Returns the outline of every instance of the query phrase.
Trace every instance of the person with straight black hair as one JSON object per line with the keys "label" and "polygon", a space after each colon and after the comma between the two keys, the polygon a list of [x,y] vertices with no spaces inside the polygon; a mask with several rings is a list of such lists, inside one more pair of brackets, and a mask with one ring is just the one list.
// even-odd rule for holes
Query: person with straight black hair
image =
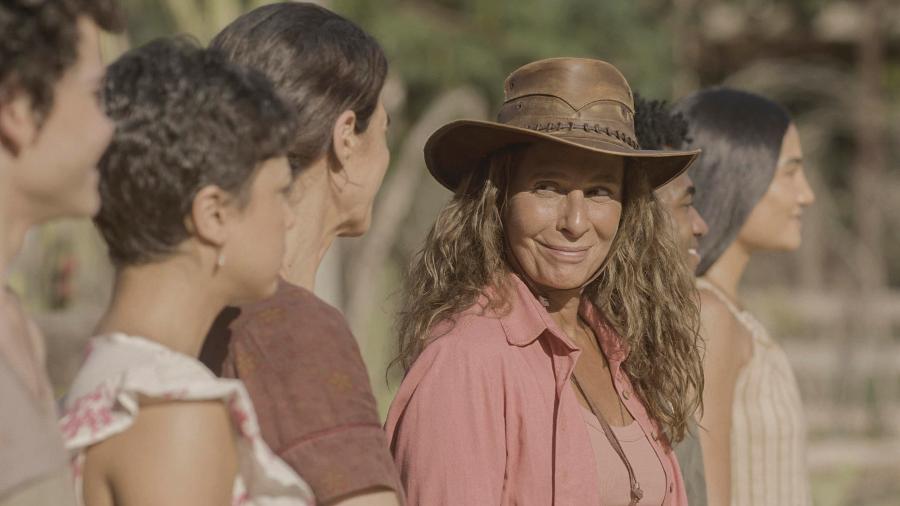
{"label": "person with straight black hair", "polygon": [[89,344],[84,364],[67,395],[61,426],[72,456],[78,500],[85,505],[311,505],[315,502],[307,485],[289,466],[272,454],[262,439],[250,399],[240,382],[217,378],[196,359],[211,324],[225,305],[255,301],[275,293],[286,231],[294,221],[288,205],[291,176],[286,156],[293,125],[293,113],[262,75],[237,66],[186,39],[158,39],[128,52],[110,66],[102,94],[107,112],[117,125],[113,140],[100,163],[101,208],[94,220],[106,243],[117,273],[112,300]]}
{"label": "person with straight black hair", "polygon": [[795,251],[801,243],[801,214],[815,199],[804,173],[803,155],[797,129],[784,107],[758,95],[722,87],[700,91],[682,100],[676,108],[689,121],[689,147],[704,150],[689,172],[697,188],[695,204],[709,226],[709,233],[700,240],[700,262],[697,270],[701,301],[701,332],[706,344],[704,406],[700,435],[710,503],[738,505],[805,505],[811,502],[806,463],[806,427],[797,383],[785,353],[742,303],[737,291],[752,255],[765,251]]}
{"label": "person with straight black hair", "polygon": [[212,369],[227,377],[241,379],[246,385],[259,415],[263,436],[274,451],[308,481],[321,505],[395,505],[404,498],[398,474],[390,455],[367,372],[358,345],[342,313],[313,294],[316,275],[321,260],[337,237],[359,236],[369,229],[374,198],[390,162],[385,133],[389,122],[381,98],[387,72],[387,60],[378,42],[350,21],[322,7],[304,2],[283,2],[260,7],[239,17],[215,37],[209,47],[226,55],[230,60],[263,72],[298,113],[298,127],[292,133],[288,156],[296,178],[291,209],[299,224],[288,233],[281,283],[273,298],[224,311],[207,339],[202,359]]}

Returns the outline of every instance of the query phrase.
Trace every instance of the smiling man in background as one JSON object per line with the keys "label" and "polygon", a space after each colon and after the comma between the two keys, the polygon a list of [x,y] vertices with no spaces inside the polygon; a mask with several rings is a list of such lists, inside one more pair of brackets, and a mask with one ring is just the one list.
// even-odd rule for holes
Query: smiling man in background
{"label": "smiling man in background", "polygon": [[[686,171],[655,191],[656,198],[669,213],[678,243],[689,268],[694,271],[699,263],[698,240],[708,232],[708,226],[693,205],[695,190],[694,184]],[[689,124],[679,114],[672,114],[664,101],[646,100],[635,94],[635,131],[638,142],[642,149],[663,150],[680,150],[686,139]],[[702,454],[698,438],[696,422],[691,421],[685,438],[675,448],[684,479],[689,504],[693,506],[707,506],[706,485]]]}

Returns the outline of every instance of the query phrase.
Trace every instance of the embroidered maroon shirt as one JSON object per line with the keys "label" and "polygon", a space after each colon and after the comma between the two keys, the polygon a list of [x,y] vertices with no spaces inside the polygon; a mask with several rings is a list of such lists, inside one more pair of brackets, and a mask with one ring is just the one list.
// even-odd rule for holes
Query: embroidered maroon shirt
{"label": "embroidered maroon shirt", "polygon": [[243,380],[256,410],[263,437],[272,450],[292,467],[312,488],[319,504],[328,504],[356,494],[378,489],[390,489],[402,495],[399,479],[377,413],[376,403],[358,345],[341,313],[306,289],[282,281],[276,294],[267,300],[240,308],[228,308],[220,315],[207,338],[200,359],[219,375]]}

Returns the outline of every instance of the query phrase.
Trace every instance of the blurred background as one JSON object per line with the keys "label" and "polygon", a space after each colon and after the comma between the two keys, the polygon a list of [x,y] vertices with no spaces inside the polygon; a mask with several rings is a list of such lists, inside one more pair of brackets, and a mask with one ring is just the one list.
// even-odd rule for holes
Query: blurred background
{"label": "blurred background", "polygon": [[[376,205],[372,230],[365,238],[338,241],[320,273],[316,291],[345,312],[358,338],[383,415],[398,383],[398,373],[387,368],[395,352],[393,321],[402,273],[449,194],[426,173],[421,151],[428,134],[452,118],[492,118],[502,99],[502,80],[515,68],[534,59],[556,56],[579,56],[606,59],[622,70],[635,90],[646,97],[675,100],[700,87],[722,83],[761,93],[788,106],[798,124],[817,203],[805,214],[804,244],[798,253],[773,255],[751,263],[745,290],[750,307],[785,347],[795,367],[810,423],[810,461],[816,505],[900,505],[900,239],[900,170],[900,14],[900,2],[889,0],[337,0],[317,2],[357,22],[382,42],[392,65],[384,99],[391,115],[392,164]],[[108,299],[112,273],[102,244],[88,221],[68,221],[32,231],[13,274],[13,282],[48,336],[50,374],[59,393],[65,392],[80,363],[84,343]],[[127,48],[165,34],[188,33],[204,43],[240,13],[267,2],[244,0],[121,0],[129,16],[129,32],[104,40],[104,56],[109,62]]]}

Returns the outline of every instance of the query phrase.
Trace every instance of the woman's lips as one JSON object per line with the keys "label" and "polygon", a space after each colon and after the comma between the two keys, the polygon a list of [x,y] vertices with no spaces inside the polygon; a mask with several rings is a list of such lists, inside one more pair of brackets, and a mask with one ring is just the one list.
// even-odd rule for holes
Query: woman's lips
{"label": "woman's lips", "polygon": [[564,262],[576,263],[581,261],[586,257],[591,247],[589,246],[566,246],[552,245],[539,242],[537,243],[552,256]]}
{"label": "woman's lips", "polygon": [[697,248],[690,248],[687,250],[688,256],[688,260],[692,268],[696,269],[700,262],[702,258]]}

